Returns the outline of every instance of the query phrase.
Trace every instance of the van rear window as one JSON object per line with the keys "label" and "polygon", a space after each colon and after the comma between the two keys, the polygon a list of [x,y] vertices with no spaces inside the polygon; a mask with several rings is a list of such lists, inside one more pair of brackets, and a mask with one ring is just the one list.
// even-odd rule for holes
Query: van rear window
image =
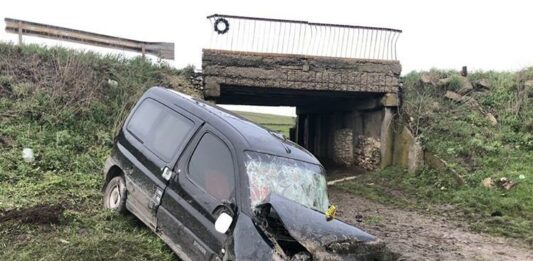
{"label": "van rear window", "polygon": [[166,162],[170,162],[180,147],[183,146],[188,134],[192,129],[194,125],[193,121],[162,104],[152,99],[145,99],[135,111],[127,126],[127,130],[139,139],[143,144],[146,147],[162,160]]}

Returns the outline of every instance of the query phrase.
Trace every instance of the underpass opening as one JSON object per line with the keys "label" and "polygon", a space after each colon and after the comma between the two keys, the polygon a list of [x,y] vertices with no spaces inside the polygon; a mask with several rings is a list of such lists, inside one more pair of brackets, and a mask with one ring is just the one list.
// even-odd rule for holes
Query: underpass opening
{"label": "underpass opening", "polygon": [[219,104],[218,105],[237,114],[270,130],[281,134],[288,139],[291,137],[291,130],[294,130],[296,121],[295,107],[283,106],[258,106],[227,104]]}
{"label": "underpass opening", "polygon": [[229,104],[261,106],[288,106],[296,108],[296,117],[293,125],[289,129],[285,122],[273,122],[276,118],[271,118],[267,121],[251,114],[249,119],[275,131],[282,132],[291,140],[306,148],[318,158],[326,167],[331,174],[332,170],[345,169],[356,171],[363,169],[377,169],[381,163],[381,134],[385,111],[383,104],[384,93],[314,90],[304,90],[264,87],[266,88],[258,88],[251,86],[239,86],[220,84],[220,96],[211,98],[215,102],[222,105]]}

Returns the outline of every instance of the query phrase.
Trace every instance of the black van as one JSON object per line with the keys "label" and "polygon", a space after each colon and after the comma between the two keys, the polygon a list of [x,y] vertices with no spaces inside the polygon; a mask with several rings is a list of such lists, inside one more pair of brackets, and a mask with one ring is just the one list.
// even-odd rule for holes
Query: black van
{"label": "black van", "polygon": [[388,259],[383,243],[373,236],[359,229],[337,220],[329,220],[324,216],[329,204],[324,169],[318,160],[303,148],[281,136],[223,109],[172,90],[154,86],[144,94],[125,121],[118,136],[112,153],[105,165],[104,206],[121,212],[130,211],[161,237],[181,259],[188,260],[268,260],[274,259],[297,260],[327,259],[374,260]]}

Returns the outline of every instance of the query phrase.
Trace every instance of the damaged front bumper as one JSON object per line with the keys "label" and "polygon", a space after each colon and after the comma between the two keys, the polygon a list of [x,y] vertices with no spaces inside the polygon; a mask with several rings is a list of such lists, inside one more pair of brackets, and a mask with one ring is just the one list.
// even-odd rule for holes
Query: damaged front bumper
{"label": "damaged front bumper", "polygon": [[[236,251],[240,250],[239,245],[247,245],[255,241],[255,245],[246,247],[247,255],[243,256],[236,252],[236,257],[276,259],[289,260],[395,260],[399,257],[387,249],[385,243],[364,231],[338,220],[327,221],[324,214],[301,205],[276,194],[272,193],[263,203],[257,206],[255,210],[256,214],[253,218],[253,225],[247,224],[249,229],[257,231],[260,237],[250,238],[250,230],[248,230],[247,236],[240,239],[238,223],[234,236]],[[250,253],[250,249],[255,250]]]}

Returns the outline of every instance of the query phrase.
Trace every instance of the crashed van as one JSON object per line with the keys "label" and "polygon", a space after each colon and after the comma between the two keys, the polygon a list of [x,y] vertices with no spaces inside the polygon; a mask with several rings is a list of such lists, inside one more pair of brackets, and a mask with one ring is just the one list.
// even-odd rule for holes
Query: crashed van
{"label": "crashed van", "polygon": [[154,86],[142,96],[126,119],[116,139],[113,151],[105,164],[104,207],[121,212],[131,212],[162,238],[179,257],[185,260],[376,260],[387,259],[383,243],[373,236],[357,228],[335,219],[324,216],[329,206],[324,169],[318,160],[305,149],[277,134],[216,106],[169,89]]}

